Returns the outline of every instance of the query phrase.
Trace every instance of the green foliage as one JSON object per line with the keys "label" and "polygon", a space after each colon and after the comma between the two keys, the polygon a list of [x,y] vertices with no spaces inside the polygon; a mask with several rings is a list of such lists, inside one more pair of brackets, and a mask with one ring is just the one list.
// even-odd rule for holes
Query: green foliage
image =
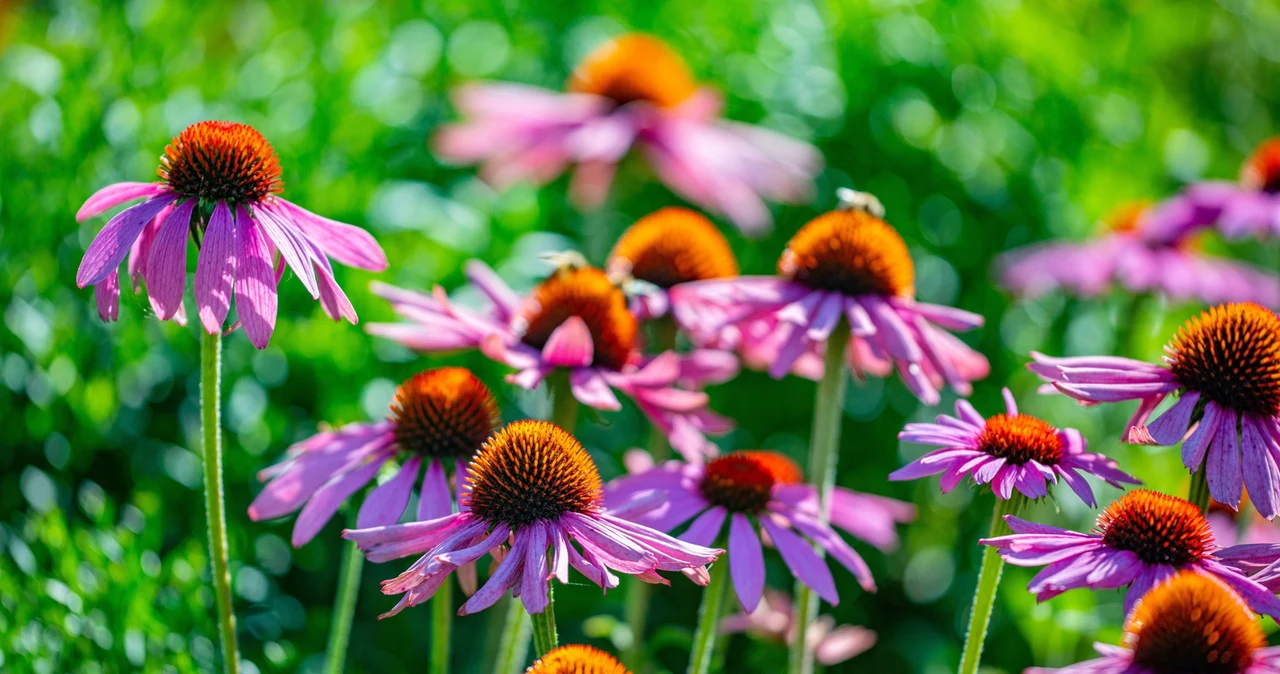
{"label": "green foliage", "polygon": [[[281,156],[287,197],[319,213],[370,228],[389,253],[392,268],[376,278],[407,287],[459,286],[463,261],[479,256],[528,281],[540,273],[535,253],[575,246],[598,263],[626,224],[675,199],[637,164],[625,165],[607,208],[584,216],[567,206],[565,182],[495,194],[465,168],[438,165],[425,144],[433,129],[453,116],[446,92],[461,81],[488,77],[558,87],[587,44],[612,31],[646,29],[672,42],[703,80],[726,91],[729,116],[813,139],[828,160],[814,204],[776,209],[776,231],[756,242],[729,233],[745,273],[769,273],[787,238],[844,184],[875,192],[913,249],[921,298],[983,313],[988,325],[968,340],[991,358],[994,372],[973,395],[979,410],[994,410],[1007,383],[1034,414],[1081,429],[1092,444],[1159,489],[1182,490],[1186,479],[1173,452],[1124,447],[1115,442],[1127,409],[1081,409],[1061,399],[1032,397],[1034,381],[1022,368],[1028,350],[1152,356],[1190,307],[1128,299],[1012,301],[990,282],[992,259],[1014,245],[1051,237],[1084,238],[1110,209],[1129,199],[1157,198],[1200,176],[1231,178],[1250,147],[1275,131],[1280,11],[1262,0],[1041,2],[726,0],[674,3],[628,0],[385,3],[293,0],[211,3],[56,1],[0,4],[7,41],[0,62],[0,411],[0,653],[5,671],[209,671],[215,633],[205,568],[198,446],[197,332],[154,320],[144,297],[125,291],[120,322],[101,325],[89,291],[74,288],[74,271],[102,218],[76,225],[73,212],[91,192],[114,181],[150,179],[163,146],[188,123],[212,117],[249,122],[264,132]],[[504,372],[475,354],[425,359],[326,318],[295,279],[285,278],[276,333],[268,350],[256,352],[240,334],[226,343],[227,500],[243,653],[259,672],[315,671],[326,635],[340,545],[337,522],[300,551],[287,547],[290,522],[250,523],[244,510],[259,487],[254,474],[317,425],[380,417],[394,384],[429,364],[464,363],[496,386]],[[838,670],[944,672],[954,668],[981,552],[974,543],[989,521],[990,496],[961,490],[943,497],[934,482],[886,484],[884,476],[922,450],[895,440],[905,421],[931,418],[898,381],[870,381],[850,389],[838,483],[859,490],[913,500],[922,516],[888,557],[861,545],[882,590],[870,596],[840,573],[838,621],[866,625],[881,634],[878,647]],[[1075,661],[1095,639],[1112,640],[1120,620],[1120,594],[1075,592],[1038,607],[1022,589],[1031,573],[1007,571],[985,660],[995,672]],[[749,373],[713,391],[713,407],[741,421],[725,448],[768,448],[804,456],[813,384]],[[425,660],[426,609],[375,622],[392,603],[376,586],[404,565],[366,565],[349,671],[417,671]],[[561,638],[613,648],[626,638],[604,618],[621,616],[623,596],[572,585],[557,592]],[[698,594],[685,588],[663,591],[653,610],[655,659],[674,672],[684,667]],[[642,441],[642,419],[630,410],[585,424],[582,435],[608,477],[620,471],[620,452]],[[455,622],[455,670],[477,673],[494,616],[482,613]],[[364,322],[390,319],[390,310],[366,290],[373,274],[341,268],[337,274]],[[734,638],[727,667],[782,660],[780,645]],[[1066,498],[1033,514],[1046,521],[1086,528],[1093,513]],[[499,386],[507,418],[536,413],[541,400]],[[1276,265],[1274,245],[1236,247],[1211,240],[1212,250]],[[773,560],[769,585],[789,588],[789,576]]]}

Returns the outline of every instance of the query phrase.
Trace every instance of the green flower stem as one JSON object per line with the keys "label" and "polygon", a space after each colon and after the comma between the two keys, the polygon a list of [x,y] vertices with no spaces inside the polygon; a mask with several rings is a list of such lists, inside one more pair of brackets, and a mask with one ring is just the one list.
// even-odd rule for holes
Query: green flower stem
{"label": "green flower stem", "polygon": [[531,615],[533,638],[536,657],[540,658],[546,655],[558,646],[558,635],[555,620],[553,587],[548,585],[548,603],[543,612]]}
{"label": "green flower stem", "polygon": [[[1004,562],[995,547],[986,546],[971,611],[960,669],[960,674],[973,674],[977,672],[994,605]],[[1026,501],[1025,496],[1015,490],[1011,498],[1006,500],[997,499],[989,532],[989,537],[1003,536],[1012,533],[1003,517],[1019,512]]]}
{"label": "green flower stem", "polygon": [[238,674],[240,670],[229,566],[225,500],[222,477],[222,453],[220,427],[220,373],[221,335],[217,333],[211,335],[201,329],[201,394],[204,482],[211,562],[220,637],[225,671],[229,674]]}
{"label": "green flower stem", "polygon": [[[848,377],[846,373],[845,356],[850,336],[850,327],[842,320],[829,337],[824,358],[824,374],[817,388],[809,461],[809,476],[812,483],[818,486],[820,498],[819,518],[822,523],[828,522],[831,493],[834,485],[844,401],[847,389]],[[810,588],[797,580],[795,592],[796,602],[796,636],[791,648],[788,670],[789,674],[810,674],[814,667],[813,651],[807,648],[807,629],[818,617],[819,601]]]}
{"label": "green flower stem", "polygon": [[687,674],[707,674],[711,669],[718,632],[718,625],[728,587],[727,569],[728,565],[727,559],[721,559],[709,566],[710,580],[704,591]]}
{"label": "green flower stem", "polygon": [[[345,547],[340,565],[338,582],[326,652],[325,673],[330,674],[340,674],[344,671],[354,614],[356,607],[364,557],[356,543],[348,542]],[[356,528],[357,508],[349,506],[349,528]]]}
{"label": "green flower stem", "polygon": [[1191,474],[1191,479],[1188,496],[1187,500],[1196,505],[1203,514],[1207,514],[1209,509],[1210,501],[1210,493],[1207,481],[1207,466],[1202,464],[1198,470]]}
{"label": "green flower stem", "polygon": [[431,599],[431,630],[428,659],[428,674],[447,674],[449,670],[450,639],[452,620],[454,614],[453,601],[453,585],[451,580],[447,580],[438,589]]}
{"label": "green flower stem", "polygon": [[[631,644],[622,653],[623,662],[634,671],[645,669],[645,639],[648,612],[653,590],[652,584],[632,578],[628,580],[625,609],[625,617],[632,636]],[[675,349],[678,328],[673,318],[668,315],[655,321],[653,327],[654,331],[653,352],[658,354]],[[655,464],[660,464],[670,457],[671,449],[666,433],[655,425],[650,424],[647,448]]]}
{"label": "green flower stem", "polygon": [[578,413],[579,402],[574,396],[570,385],[567,371],[554,373],[546,379],[550,390],[552,405],[549,420],[571,434],[574,434]]}
{"label": "green flower stem", "polygon": [[523,605],[518,599],[510,598],[508,602],[506,619],[496,661],[492,671],[496,674],[518,674],[525,671],[525,666],[532,627],[530,618]]}

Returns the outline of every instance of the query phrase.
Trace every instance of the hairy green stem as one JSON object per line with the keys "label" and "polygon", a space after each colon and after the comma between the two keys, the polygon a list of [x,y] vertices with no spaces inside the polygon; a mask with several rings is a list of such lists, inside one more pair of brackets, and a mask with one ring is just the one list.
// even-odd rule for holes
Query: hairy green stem
{"label": "hairy green stem", "polygon": [[228,544],[222,471],[222,454],[220,424],[220,375],[221,335],[217,333],[211,335],[201,329],[201,396],[205,501],[218,623],[225,671],[229,674],[238,674],[240,669],[229,565]]}
{"label": "hairy green stem", "polygon": [[493,670],[494,674],[518,674],[525,671],[525,666],[532,627],[530,617],[519,599],[511,598],[508,602],[506,617],[496,661]]}
{"label": "hairy green stem", "polygon": [[[350,542],[345,544],[340,565],[338,582],[326,652],[326,661],[324,671],[328,674],[340,674],[344,671],[351,630],[357,601],[364,557],[356,543]],[[350,507],[349,528],[356,528],[356,507]]]}
{"label": "hairy green stem", "polygon": [[[828,521],[831,492],[834,486],[842,417],[848,379],[846,373],[845,356],[850,336],[849,326],[842,320],[827,340],[823,376],[817,387],[809,460],[809,478],[819,489],[819,519],[824,524]],[[796,609],[796,637],[791,647],[788,670],[789,674],[810,674],[814,667],[813,651],[808,648],[807,628],[818,618],[819,600],[808,586],[798,580],[795,585]]]}
{"label": "hairy green stem", "polygon": [[1207,480],[1207,466],[1202,464],[1196,472],[1191,473],[1189,491],[1187,500],[1196,505],[1203,514],[1207,514],[1210,506],[1210,493]]}
{"label": "hairy green stem", "polygon": [[[1004,563],[996,548],[986,545],[983,555],[982,564],[972,605],[960,669],[960,674],[973,674],[977,671],[993,610],[999,582]],[[1019,512],[1026,499],[1020,492],[1015,491],[1009,500],[997,499],[989,532],[989,538],[1006,535],[1011,532],[1003,517]]]}
{"label": "hairy green stem", "polygon": [[533,638],[536,657],[540,658],[546,655],[558,646],[558,635],[555,622],[554,601],[553,589],[549,584],[548,591],[548,604],[541,613],[531,614]]}
{"label": "hairy green stem", "polygon": [[431,629],[428,659],[428,674],[448,674],[450,659],[450,640],[452,621],[454,615],[452,582],[447,580],[438,589],[431,599]]}
{"label": "hairy green stem", "polygon": [[720,559],[709,567],[710,579],[704,590],[688,668],[688,674],[706,674],[710,671],[718,632],[719,619],[725,603],[724,599],[728,588],[727,559]]}
{"label": "hairy green stem", "polygon": [[576,426],[579,402],[574,396],[569,382],[568,371],[555,373],[547,378],[547,382],[551,396],[551,404],[550,421],[554,423],[572,435]]}

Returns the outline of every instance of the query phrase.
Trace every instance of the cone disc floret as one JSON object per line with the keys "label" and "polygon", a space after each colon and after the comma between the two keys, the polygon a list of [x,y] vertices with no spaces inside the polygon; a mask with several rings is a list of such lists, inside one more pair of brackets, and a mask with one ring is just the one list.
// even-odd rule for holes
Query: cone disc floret
{"label": "cone disc floret", "polygon": [[261,133],[249,125],[222,121],[203,121],[187,127],[167,145],[158,170],[159,177],[179,194],[211,203],[220,201],[235,204],[257,202],[282,190],[281,169],[273,148]]}
{"label": "cone disc floret", "polygon": [[692,74],[681,57],[665,43],[653,36],[642,34],[628,34],[605,42],[587,55],[574,71],[568,83],[568,89],[573,92],[588,93],[610,99],[619,105],[640,101],[662,108],[677,106],[695,93],[697,86]]}
{"label": "cone disc floret", "polygon": [[800,482],[803,477],[799,468],[791,459],[778,453],[762,451],[737,451],[715,458],[708,462],[699,488],[703,496],[710,502],[736,512],[754,513],[764,510],[770,500],[773,486]]}
{"label": "cone disc floret", "polygon": [[390,407],[396,441],[402,449],[428,457],[447,459],[468,459],[497,428],[500,423],[500,411],[496,400],[490,390],[468,369],[457,367],[445,367],[423,371],[402,383],[397,390]]}
{"label": "cone disc floret", "polygon": [[1134,552],[1145,564],[1179,567],[1202,560],[1211,554],[1214,548],[1214,541],[1208,521],[1194,504],[1179,498],[1148,490],[1139,489],[1130,491],[1107,507],[1096,520],[1096,530],[1108,547]]}
{"label": "cone disc floret", "polygon": [[1179,384],[1189,390],[1199,392],[1203,399],[1237,412],[1266,417],[1275,416],[1280,409],[1280,317],[1262,306],[1252,303],[1230,303],[1211,308],[1186,323],[1166,348],[1170,370]]}
{"label": "cone disc floret", "polygon": [[625,294],[613,284],[604,272],[593,267],[566,267],[561,268],[535,288],[525,304],[519,319],[523,333],[522,342],[539,349],[543,348],[553,332],[571,317],[578,316],[586,325],[591,335],[594,351],[592,365],[618,370],[628,363],[634,349],[637,330],[637,320],[628,309]]}
{"label": "cone disc floret", "polygon": [[827,212],[810,221],[795,234],[778,262],[778,272],[783,277],[816,290],[838,291],[848,296],[870,295],[908,297],[914,296],[914,266],[905,242],[894,228],[878,217],[859,210]]}
{"label": "cone disc floret", "polygon": [[1001,414],[988,419],[977,441],[981,450],[989,455],[1001,458],[1014,465],[1021,465],[1033,460],[1045,466],[1053,466],[1062,459],[1065,449],[1061,435],[1058,430],[1046,422],[1034,416]]}
{"label": "cone disc floret", "polygon": [[1241,674],[1247,670],[1258,650],[1266,646],[1265,637],[1247,606],[1235,593],[1218,580],[1195,572],[1184,572],[1148,592],[1133,611],[1126,628],[1133,651],[1133,663],[1154,674]]}
{"label": "cone disc floret", "polygon": [[512,423],[498,431],[485,442],[468,467],[467,488],[460,499],[479,519],[493,523],[502,523],[514,529],[539,521],[555,521],[567,512],[589,514],[597,512],[602,486],[598,471],[589,454],[573,436],[554,424],[545,421],[525,420]]}
{"label": "cone disc floret", "polygon": [[655,212],[639,220],[628,229],[617,242],[610,256],[610,269],[623,268],[630,276],[662,288],[668,288],[681,283],[731,277],[738,275],[738,266],[732,250],[725,238],[707,218],[692,210],[676,207],[668,207]]}
{"label": "cone disc floret", "polygon": [[551,651],[537,661],[527,670],[526,674],[631,674],[628,670],[612,656],[605,652],[589,646],[577,644],[562,646]]}
{"label": "cone disc floret", "polygon": [[1280,192],[1280,136],[1263,142],[1246,161],[1242,167],[1241,180],[1244,185],[1250,188],[1270,193]]}

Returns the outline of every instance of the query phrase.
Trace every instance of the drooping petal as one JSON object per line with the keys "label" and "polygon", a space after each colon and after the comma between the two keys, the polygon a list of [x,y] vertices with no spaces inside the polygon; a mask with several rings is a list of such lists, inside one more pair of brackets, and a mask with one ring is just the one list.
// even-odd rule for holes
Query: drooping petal
{"label": "drooping petal", "polygon": [[416,456],[406,461],[394,477],[373,489],[365,499],[358,512],[357,519],[357,527],[361,529],[396,524],[404,512],[409,500],[420,469],[421,459]]}
{"label": "drooping petal", "polygon": [[95,300],[100,318],[105,322],[113,322],[119,319],[119,298],[120,292],[118,271],[113,270],[105,279],[94,286],[95,292]]}
{"label": "drooping petal", "polygon": [[262,349],[267,346],[274,328],[277,311],[276,279],[267,242],[252,221],[246,209],[242,205],[237,209],[239,253],[237,257],[236,304],[238,318],[244,328],[246,335],[255,347]]}
{"label": "drooping petal", "polygon": [[542,350],[542,360],[551,366],[572,368],[589,366],[593,359],[594,347],[590,331],[583,319],[577,316],[571,316],[552,332]]}
{"label": "drooping petal", "polygon": [[289,220],[305,234],[317,243],[323,252],[344,265],[374,271],[383,271],[389,266],[385,253],[371,234],[361,228],[320,216],[286,200],[276,198],[276,213],[292,216]]}
{"label": "drooping petal", "polygon": [[118,267],[130,250],[132,245],[152,218],[178,197],[173,193],[166,193],[129,208],[116,215],[95,237],[88,248],[77,271],[76,280],[77,286],[81,288],[99,283]]}
{"label": "drooping petal", "polygon": [[388,457],[383,457],[345,474],[336,476],[317,491],[307,502],[298,516],[292,535],[292,544],[296,547],[300,547],[310,541],[324,526],[347,498],[370,481]]}
{"label": "drooping petal", "polygon": [[756,610],[763,593],[765,576],[763,552],[759,538],[747,517],[741,513],[734,513],[731,519],[728,542],[728,548],[730,572],[736,594],[744,610],[748,612]]}
{"label": "drooping petal", "polygon": [[191,217],[196,201],[187,200],[175,208],[166,221],[161,225],[149,255],[146,277],[149,297],[158,317],[166,320],[174,317],[183,300],[187,270],[187,251]]}
{"label": "drooping petal", "polygon": [[121,204],[134,199],[152,197],[166,190],[164,183],[120,182],[102,188],[89,197],[77,212],[75,217],[77,222],[82,222],[87,219],[96,216]]}
{"label": "drooping petal", "polygon": [[194,289],[200,320],[206,331],[212,334],[220,331],[230,309],[239,246],[235,223],[230,209],[225,202],[218,201],[209,221],[198,257]]}
{"label": "drooping petal", "polygon": [[427,471],[422,483],[417,513],[418,520],[427,520],[445,516],[451,513],[453,509],[452,504],[453,500],[443,465],[441,461],[433,459],[429,463]]}
{"label": "drooping petal", "polygon": [[827,566],[807,542],[790,530],[776,524],[768,517],[762,517],[760,522],[771,538],[787,566],[797,578],[830,604],[837,605],[839,601],[833,578]]}

